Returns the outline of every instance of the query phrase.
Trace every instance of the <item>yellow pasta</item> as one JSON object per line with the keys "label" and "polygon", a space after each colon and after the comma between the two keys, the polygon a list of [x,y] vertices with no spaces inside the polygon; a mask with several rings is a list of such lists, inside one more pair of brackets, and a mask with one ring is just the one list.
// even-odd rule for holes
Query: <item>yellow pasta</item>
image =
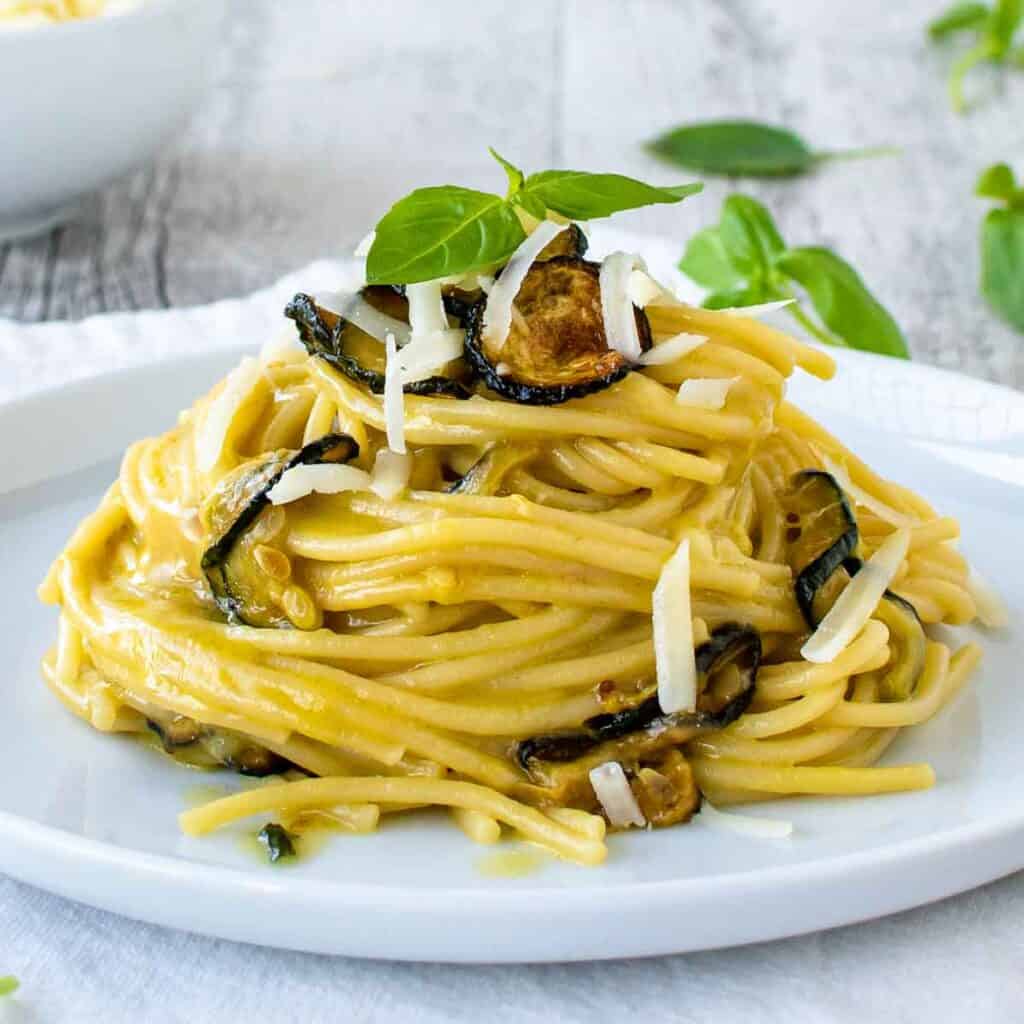
{"label": "yellow pasta", "polygon": [[[726,803],[797,794],[863,795],[921,788],[935,781],[928,765],[875,765],[899,731],[927,720],[952,698],[981,654],[925,638],[911,605],[925,623],[966,624],[976,617],[966,563],[953,546],[959,526],[905,489],[878,476],[805,414],[783,400],[784,380],[798,367],[826,380],[834,371],[828,355],[751,319],[667,302],[645,310],[655,345],[683,332],[706,336],[703,346],[665,365],[639,366],[603,390],[554,405],[518,405],[481,387],[467,400],[420,393],[403,399],[408,480],[393,493],[370,490],[388,443],[388,413],[381,395],[315,355],[278,350],[247,364],[196,404],[167,434],[131,446],[113,488],[71,539],[39,590],[43,600],[61,606],[57,642],[42,666],[47,683],[68,709],[104,732],[156,731],[170,754],[260,774],[304,773],[184,812],[181,827],[195,836],[254,814],[295,821],[312,812],[332,813],[350,831],[372,831],[381,815],[432,805],[450,808],[456,826],[478,843],[497,842],[503,826],[567,859],[593,865],[605,858],[605,821],[620,825],[592,781],[592,769],[619,764],[641,819],[657,826],[685,820],[698,808],[701,790]],[[655,589],[682,543],[688,553],[691,623],[698,683],[697,711],[663,713]],[[353,486],[333,493],[307,493],[226,523],[224,513],[266,468],[337,435],[349,436]],[[813,605],[841,577],[852,588],[858,562],[873,557],[899,534],[905,552],[887,591],[844,646],[818,662],[801,655],[820,615]],[[815,471],[839,496],[815,516],[848,507],[855,538],[807,598],[799,582],[810,578],[797,549],[815,531],[791,511],[804,471]],[[677,386],[690,379],[734,380],[721,410],[677,402]],[[717,655],[736,636],[758,647],[760,666]],[[840,466],[852,494],[823,471]],[[231,530],[233,547],[214,551]]]}

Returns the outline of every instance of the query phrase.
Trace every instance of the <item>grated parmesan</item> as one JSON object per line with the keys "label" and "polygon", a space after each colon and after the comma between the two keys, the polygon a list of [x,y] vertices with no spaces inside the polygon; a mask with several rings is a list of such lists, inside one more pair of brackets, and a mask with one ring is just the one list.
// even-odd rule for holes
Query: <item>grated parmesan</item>
{"label": "grated parmesan", "polygon": [[613,826],[622,828],[632,825],[641,827],[647,824],[630,786],[620,763],[611,761],[590,769],[589,778],[595,794],[610,822]]}
{"label": "grated parmesan", "polygon": [[412,456],[408,454],[401,454],[382,447],[376,454],[373,468],[369,483],[369,489],[384,500],[393,500],[408,487],[412,467]]}
{"label": "grated parmesan", "polygon": [[285,472],[275,486],[266,493],[268,498],[273,505],[283,505],[304,497],[314,492],[324,494],[334,494],[346,491],[357,491],[366,490],[370,487],[371,479],[368,473],[356,467],[340,464],[321,463],[295,466]]}
{"label": "grated parmesan", "polygon": [[263,377],[262,366],[256,358],[247,357],[228,374],[223,388],[208,408],[196,438],[196,462],[200,472],[209,472],[215,467],[221,456],[230,426],[241,405],[251,394]]}
{"label": "grated parmesan", "polygon": [[735,316],[757,317],[771,313],[793,304],[796,300],[792,298],[785,299],[742,307],[729,307],[720,309],[715,311]]}
{"label": "grated parmesan", "polygon": [[638,361],[639,365],[646,366],[652,366],[665,365],[676,361],[703,345],[708,339],[704,336],[686,333],[680,333],[657,344],[648,351],[643,353]]}
{"label": "grated parmesan", "polygon": [[636,323],[633,302],[628,292],[631,276],[635,269],[644,267],[641,258],[633,254],[615,252],[605,258],[601,265],[599,277],[602,313],[607,345],[632,363],[636,363],[643,354]]}
{"label": "grated parmesan", "polygon": [[782,839],[791,837],[794,829],[792,822],[776,819],[770,819],[722,811],[715,807],[706,798],[702,801],[698,819],[705,822],[712,827],[755,838],[772,839]]}
{"label": "grated parmesan", "polygon": [[740,378],[692,378],[684,381],[680,386],[676,396],[676,401],[679,405],[716,411],[720,410],[724,407],[728,393],[732,385],[737,382]]}
{"label": "grated parmesan", "polygon": [[684,539],[662,569],[652,597],[652,624],[658,699],[662,712],[695,711],[697,699],[697,678],[691,612],[690,585],[690,539]]}
{"label": "grated parmesan", "polygon": [[907,529],[900,529],[891,534],[864,564],[843,591],[800,650],[804,660],[819,664],[832,663],[859,633],[874,612],[885,591],[896,575],[909,549],[910,534]]}
{"label": "grated parmesan", "polygon": [[856,504],[868,509],[880,518],[897,527],[909,527],[915,524],[916,519],[899,512],[873,496],[867,491],[854,483],[846,469],[828,456],[822,453],[821,457],[826,470],[836,481],[842,490],[850,496]]}
{"label": "grated parmesan", "polygon": [[515,299],[530,268],[542,249],[569,225],[544,220],[536,228],[521,244],[513,254],[490,290],[484,311],[482,335],[484,343],[495,350],[500,350],[506,342],[512,321],[512,309]]}
{"label": "grated parmesan", "polygon": [[386,352],[385,384],[383,402],[388,447],[393,451],[400,454],[406,454],[404,431],[404,398],[401,375],[401,366],[394,334],[388,333],[385,340]]}
{"label": "grated parmesan", "polygon": [[406,345],[411,338],[411,329],[409,325],[376,309],[361,294],[344,292],[318,294],[314,300],[317,305],[347,320],[372,337],[380,341],[384,341],[388,333],[393,334],[399,347]]}

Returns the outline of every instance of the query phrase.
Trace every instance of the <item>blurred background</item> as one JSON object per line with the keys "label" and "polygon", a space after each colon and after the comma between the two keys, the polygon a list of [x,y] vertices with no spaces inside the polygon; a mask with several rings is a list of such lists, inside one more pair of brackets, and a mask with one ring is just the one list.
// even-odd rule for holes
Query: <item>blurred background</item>
{"label": "blurred background", "polygon": [[855,266],[905,330],[916,358],[1016,386],[1024,385],[1021,337],[990,313],[978,291],[978,232],[985,205],[971,195],[979,169],[996,160],[1019,161],[1024,149],[1024,74],[981,67],[968,82],[975,106],[965,117],[950,111],[945,85],[951,52],[927,43],[925,26],[944,4],[935,0],[867,0],[830,4],[773,0],[554,0],[416,3],[411,0],[230,0],[220,36],[210,51],[214,79],[189,127],[151,164],[84,201],[79,218],[36,239],[0,245],[0,315],[26,321],[84,317],[104,311],[195,304],[257,288],[317,257],[340,255],[358,241],[395,199],[417,185],[451,182],[497,190],[505,183],[485,151],[490,144],[527,169],[563,167],[622,172],[665,184],[699,177],[664,165],[643,150],[642,142],[681,121],[746,115],[787,125],[823,149],[890,143],[903,149],[900,157],[828,164],[806,178],[773,182],[708,180],[704,195],[675,207],[654,207],[617,217],[616,223],[684,242],[695,229],[716,221],[722,196],[741,187],[770,205],[788,242],[831,245]]}

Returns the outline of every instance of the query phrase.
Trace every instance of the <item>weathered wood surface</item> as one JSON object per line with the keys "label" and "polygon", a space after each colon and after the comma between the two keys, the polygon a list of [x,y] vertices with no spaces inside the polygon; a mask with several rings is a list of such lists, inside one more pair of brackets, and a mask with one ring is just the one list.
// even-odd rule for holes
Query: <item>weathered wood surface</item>
{"label": "weathered wood surface", "polygon": [[[500,180],[484,149],[491,143],[525,165],[617,169],[666,181],[680,176],[643,152],[640,142],[679,120],[741,114],[786,122],[826,149],[882,142],[902,145],[902,157],[828,165],[809,179],[741,186],[769,202],[789,240],[834,245],[858,267],[903,324],[918,359],[1024,387],[1024,340],[990,314],[978,292],[977,232],[984,205],[970,196],[977,170],[993,159],[1024,159],[1024,77],[980,70],[969,85],[980,102],[968,117],[956,117],[949,109],[943,83],[951,54],[927,46],[922,27],[934,10],[933,0],[862,0],[831,4],[774,0],[616,0],[455,3],[400,0],[367,4],[354,0],[235,0],[211,94],[187,133],[150,168],[86,201],[81,219],[32,242],[0,247],[0,315],[19,319],[78,318],[100,311],[195,303],[256,288],[310,259],[336,253],[357,240],[395,197],[416,184],[447,181],[496,187]],[[715,217],[721,197],[736,185],[720,181],[678,209],[652,209],[621,217],[621,224],[680,239]]]}

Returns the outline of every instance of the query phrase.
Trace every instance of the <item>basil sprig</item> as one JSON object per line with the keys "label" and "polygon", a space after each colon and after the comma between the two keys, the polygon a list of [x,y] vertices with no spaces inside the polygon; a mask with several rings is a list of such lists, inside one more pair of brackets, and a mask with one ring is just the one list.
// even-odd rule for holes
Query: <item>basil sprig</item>
{"label": "basil sprig", "polygon": [[408,284],[487,269],[508,259],[526,237],[519,211],[537,219],[544,219],[549,211],[573,220],[588,220],[647,205],[675,203],[702,190],[701,183],[660,188],[622,175],[565,170],[548,170],[528,175],[491,149],[491,153],[507,172],[509,186],[505,197],[451,185],[417,189],[396,203],[380,221],[365,265],[368,284]]}
{"label": "basil sprig", "polygon": [[0,976],[0,997],[13,994],[19,987],[19,983],[16,977],[9,975],[4,976]]}
{"label": "basil sprig", "polygon": [[672,129],[650,142],[647,147],[652,153],[674,164],[708,174],[756,177],[785,177],[806,173],[822,162],[838,159],[851,159],[894,154],[897,150],[891,147],[879,147],[834,151],[815,151],[799,135],[785,128],[748,120],[723,120],[687,124]]}
{"label": "basil sprig", "polygon": [[[686,275],[711,292],[703,301],[706,308],[739,307],[786,299],[798,300],[787,309],[812,336],[824,342],[902,358],[910,357],[905,340],[893,318],[871,293],[853,267],[829,249],[817,246],[787,247],[766,207],[747,195],[733,194],[725,200],[718,225],[699,231],[689,242],[679,266]],[[818,319],[813,318],[801,305],[804,296]]]}
{"label": "basil sprig", "polygon": [[981,231],[981,290],[987,301],[995,311],[1017,329],[1024,332],[1024,184],[1018,185],[1013,172],[1007,164],[996,164],[985,170],[978,180],[975,191],[979,196],[996,200],[1000,205],[988,212],[983,221]]}
{"label": "basil sprig", "polygon": [[951,69],[948,83],[953,110],[961,113],[965,107],[963,84],[966,75],[977,64],[984,62],[1014,66],[1024,69],[1024,42],[1014,46],[1014,37],[1024,21],[1024,0],[996,0],[992,6],[978,2],[956,2],[928,25],[928,35],[933,40],[938,41],[963,32],[975,33],[975,44],[955,61]]}

